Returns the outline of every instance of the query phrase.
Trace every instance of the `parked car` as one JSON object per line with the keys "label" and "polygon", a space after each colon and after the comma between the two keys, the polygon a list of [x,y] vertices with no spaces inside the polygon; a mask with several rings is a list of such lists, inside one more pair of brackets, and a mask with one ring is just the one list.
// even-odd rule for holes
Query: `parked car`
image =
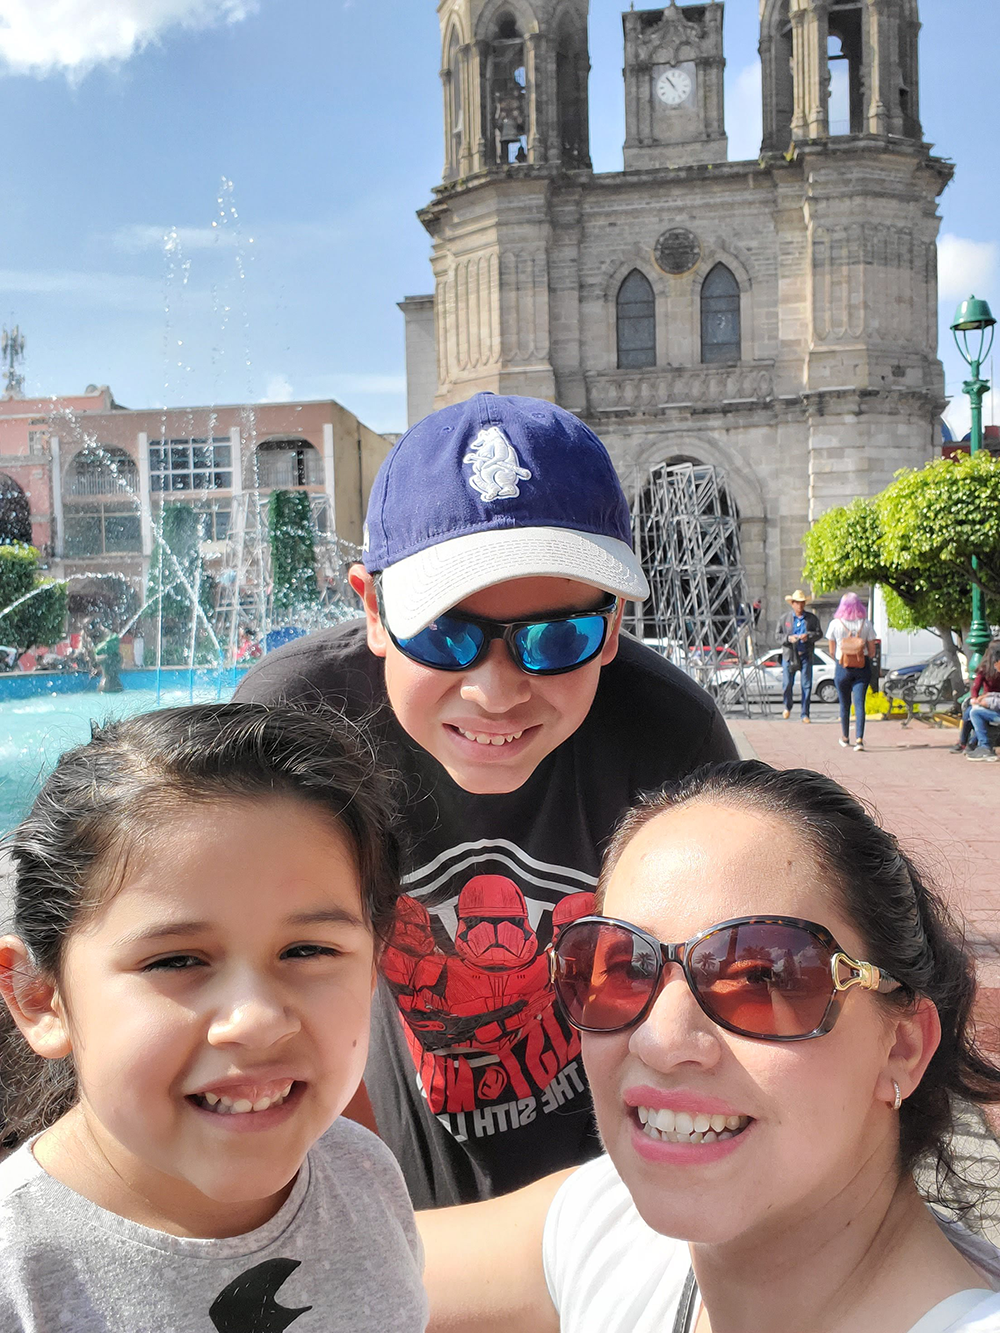
{"label": "parked car", "polygon": [[[766,697],[781,697],[783,690],[782,652],[776,649],[743,668],[748,694],[751,699]],[[838,698],[834,681],[835,663],[825,648],[815,646],[814,651],[813,681],[812,698],[825,703],[836,703]],[[722,703],[738,698],[741,692],[740,674],[738,667],[724,667],[717,672],[709,688]]]}

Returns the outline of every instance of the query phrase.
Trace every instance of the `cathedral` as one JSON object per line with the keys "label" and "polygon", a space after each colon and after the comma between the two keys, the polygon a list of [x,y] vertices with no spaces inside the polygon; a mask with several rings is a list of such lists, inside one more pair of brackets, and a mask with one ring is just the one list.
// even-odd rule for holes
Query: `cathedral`
{"label": "cathedral", "polygon": [[938,446],[945,385],[937,351],[936,202],[954,170],[923,141],[918,102],[918,0],[759,0],[764,135],[756,161],[728,161],[724,113],[723,3],[678,4],[624,13],[626,136],[622,171],[594,173],[588,151],[588,0],[440,0],[444,118],[444,178],[419,216],[432,239],[433,294],[404,300],[410,420],[481,390],[550,398],[584,418],[606,443],[628,491],[635,495],[656,463],[690,461],[724,468],[739,509],[748,585],[772,619],[801,578],[803,532],[825,510],[884,488],[898,468],[925,464]]}

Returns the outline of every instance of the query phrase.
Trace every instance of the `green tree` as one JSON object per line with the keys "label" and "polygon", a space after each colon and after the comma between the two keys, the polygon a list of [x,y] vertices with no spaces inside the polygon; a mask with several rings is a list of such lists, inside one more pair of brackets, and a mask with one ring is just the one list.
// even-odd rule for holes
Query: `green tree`
{"label": "green tree", "polygon": [[[0,643],[17,649],[17,657],[35,646],[56,644],[65,636],[68,600],[66,584],[41,577],[38,570],[39,554],[37,549],[25,543],[0,544]],[[28,599],[15,606],[23,598]]]}
{"label": "green tree", "polygon": [[[194,596],[196,589],[201,610],[210,618],[212,610],[212,581],[205,577],[200,550],[203,519],[191,506],[171,503],[164,507],[158,541],[151,560],[146,600],[152,622],[158,625],[160,634],[160,660],[165,665],[186,665],[190,658]],[[205,620],[199,615],[195,630],[195,656],[198,661],[207,654],[210,661],[214,655],[209,637],[205,631]]]}
{"label": "green tree", "polygon": [[270,496],[268,514],[271,551],[272,585],[272,618],[276,623],[310,613],[318,600],[314,535],[308,493],[301,491],[275,490]]}
{"label": "green tree", "polygon": [[971,610],[972,557],[979,558],[978,579],[987,596],[987,616],[994,624],[1000,617],[1000,461],[981,451],[977,455],[935,460],[919,470],[904,469],[881,494],[826,512],[804,537],[806,556],[804,572],[818,593],[871,582],[884,586],[889,624],[896,629],[934,628],[950,647],[953,633],[967,628]]}

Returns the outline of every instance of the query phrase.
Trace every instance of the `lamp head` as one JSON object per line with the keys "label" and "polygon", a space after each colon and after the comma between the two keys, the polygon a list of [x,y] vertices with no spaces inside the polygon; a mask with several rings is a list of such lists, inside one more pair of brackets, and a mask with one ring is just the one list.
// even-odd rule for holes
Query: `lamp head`
{"label": "lamp head", "polygon": [[[960,304],[951,327],[959,351],[967,363],[971,366],[980,364],[988,352],[993,340],[993,331],[996,321],[987,302],[971,296]],[[978,346],[974,352],[970,348],[969,334],[978,334]]]}

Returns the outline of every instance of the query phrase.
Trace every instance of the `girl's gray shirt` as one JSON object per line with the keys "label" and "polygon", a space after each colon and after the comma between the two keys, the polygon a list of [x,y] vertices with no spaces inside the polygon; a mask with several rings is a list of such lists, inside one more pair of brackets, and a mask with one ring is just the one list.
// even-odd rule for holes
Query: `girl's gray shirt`
{"label": "girl's gray shirt", "polygon": [[423,1333],[428,1315],[422,1280],[422,1250],[401,1172],[390,1152],[374,1134],[342,1118],[312,1147],[286,1202],[272,1219],[255,1231],[228,1239],[188,1239],[152,1230],[104,1210],[43,1172],[27,1143],[0,1165],[0,1330],[9,1333],[265,1333]]}

